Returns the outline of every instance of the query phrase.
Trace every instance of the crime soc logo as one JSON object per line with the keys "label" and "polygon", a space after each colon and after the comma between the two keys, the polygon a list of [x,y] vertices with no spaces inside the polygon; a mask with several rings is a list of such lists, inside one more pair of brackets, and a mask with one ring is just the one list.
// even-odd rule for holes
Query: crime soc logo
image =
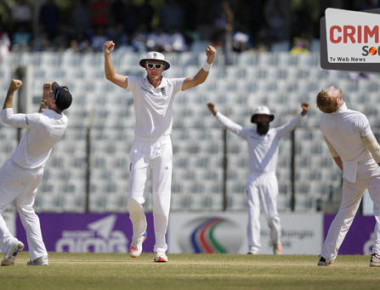
{"label": "crime soc logo", "polygon": [[321,18],[321,68],[327,69],[361,71],[372,71],[376,72],[380,71],[378,64],[380,61],[380,9],[373,9],[360,12],[338,9],[328,8],[325,12],[325,17]]}
{"label": "crime soc logo", "polygon": [[237,253],[241,246],[243,238],[239,225],[229,219],[221,217],[202,217],[200,218],[196,218],[189,221],[183,226],[178,236],[178,242],[183,253]]}
{"label": "crime soc logo", "polygon": [[81,253],[85,252],[106,253],[118,252],[119,253],[127,253],[127,249],[128,239],[122,231],[114,230],[113,231],[117,217],[115,215],[111,215],[86,225],[88,229],[84,230],[75,230],[71,231],[65,230],[62,232],[62,236],[56,243],[55,248],[56,252],[64,252]]}
{"label": "crime soc logo", "polygon": [[[362,56],[375,55],[378,53],[378,49],[374,46],[370,47],[367,45],[371,41],[377,44],[379,43],[379,26],[377,25],[372,26],[364,25],[365,26],[360,25],[356,26],[350,25],[345,25],[341,26],[337,25],[332,25],[329,30],[330,42],[334,44],[339,44],[343,43],[345,44],[352,43],[367,44],[363,46],[362,47]],[[380,56],[380,50],[379,53]]]}

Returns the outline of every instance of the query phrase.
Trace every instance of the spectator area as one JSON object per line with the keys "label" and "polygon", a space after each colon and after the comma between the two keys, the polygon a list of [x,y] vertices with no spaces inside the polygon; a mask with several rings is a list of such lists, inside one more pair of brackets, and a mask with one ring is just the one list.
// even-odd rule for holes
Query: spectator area
{"label": "spectator area", "polygon": [[[296,211],[316,211],[324,202],[328,202],[340,194],[341,174],[333,162],[323,141],[318,127],[319,113],[315,105],[315,97],[318,91],[330,85],[341,87],[348,106],[367,114],[376,134],[379,123],[377,119],[379,78],[375,73],[366,78],[347,72],[322,70],[319,65],[319,53],[310,53],[295,55],[288,53],[260,53],[244,52],[234,55],[234,64],[228,67],[223,64],[222,53],[218,54],[207,81],[200,86],[178,94],[176,98],[172,137],[173,141],[174,162],[172,193],[172,210],[221,210],[223,205],[223,185],[226,181],[227,210],[243,210],[247,207],[245,182],[248,171],[248,147],[245,141],[230,132],[227,133],[227,180],[223,179],[223,128],[209,112],[206,105],[210,101],[214,102],[219,110],[243,126],[251,126],[250,116],[257,105],[268,105],[276,117],[271,126],[279,126],[290,119],[301,110],[300,103],[307,100],[311,105],[310,113],[295,133],[295,183]],[[25,65],[31,78],[28,87],[31,91],[31,112],[37,110],[44,82],[54,80],[69,87],[75,100],[68,112],[69,126],[66,134],[54,149],[36,200],[37,211],[72,212],[85,212],[87,185],[90,193],[89,209],[96,212],[115,211],[126,211],[126,197],[128,189],[129,165],[129,152],[134,133],[134,111],[131,93],[112,84],[104,78],[103,53],[76,54],[68,51],[61,53],[44,52],[28,53],[11,53],[0,65],[0,89],[4,98],[9,82],[16,67]],[[280,191],[278,207],[280,211],[289,211],[291,196],[291,143],[289,135],[280,143],[277,173]],[[195,75],[205,59],[204,52],[187,52],[179,54],[167,54],[172,66],[165,74],[169,77],[179,77]],[[112,56],[116,71],[128,75],[144,75],[144,70],[138,66],[139,54],[119,49]],[[10,155],[17,143],[17,130],[0,123],[0,163],[4,162]],[[152,209],[151,187],[148,182],[146,197],[146,209]],[[90,180],[86,183],[87,169],[86,156],[90,139]]]}

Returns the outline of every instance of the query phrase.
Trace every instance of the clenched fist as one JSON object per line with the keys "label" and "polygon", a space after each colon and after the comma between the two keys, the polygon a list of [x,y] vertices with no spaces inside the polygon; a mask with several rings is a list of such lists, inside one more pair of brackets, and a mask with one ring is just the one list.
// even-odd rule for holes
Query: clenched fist
{"label": "clenched fist", "polygon": [[213,46],[209,45],[206,49],[207,61],[209,64],[212,64],[214,59],[216,55],[216,50]]}
{"label": "clenched fist", "polygon": [[18,89],[23,85],[22,81],[17,79],[12,79],[12,80],[9,87],[9,91],[14,92]]}
{"label": "clenched fist", "polygon": [[106,41],[104,44],[104,51],[106,54],[110,54],[114,49],[115,47],[115,43],[112,41]]}
{"label": "clenched fist", "polygon": [[216,111],[214,103],[211,102],[207,104],[208,108],[213,115],[216,115],[217,111]]}
{"label": "clenched fist", "polygon": [[305,116],[309,110],[310,106],[311,105],[307,102],[302,102],[301,106],[302,108],[302,113],[301,111],[302,116]]}

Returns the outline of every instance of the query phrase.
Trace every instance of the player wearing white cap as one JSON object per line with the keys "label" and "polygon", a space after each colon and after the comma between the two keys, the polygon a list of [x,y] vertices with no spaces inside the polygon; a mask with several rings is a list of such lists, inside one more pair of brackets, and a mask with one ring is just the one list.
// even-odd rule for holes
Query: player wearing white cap
{"label": "player wearing white cap", "polygon": [[276,171],[279,141],[283,137],[295,128],[300,122],[302,117],[306,115],[309,109],[309,104],[306,102],[302,102],[302,111],[286,124],[280,127],[270,129],[270,122],[274,120],[274,116],[266,106],[258,106],[251,117],[251,122],[257,124],[256,129],[243,127],[237,124],[216,110],[214,103],[209,103],[208,107],[211,112],[218,120],[223,125],[234,133],[243,138],[248,142],[249,149],[250,171],[247,177],[246,187],[248,198],[248,223],[247,227],[248,249],[248,254],[257,254],[261,248],[260,235],[260,204],[266,216],[271,236],[274,254],[278,255],[282,253],[281,234],[281,229],[280,220],[277,208],[278,186]]}
{"label": "player wearing white cap", "polygon": [[323,245],[318,264],[318,266],[327,266],[332,264],[336,258],[340,247],[352,223],[365,190],[368,189],[369,194],[374,203],[374,213],[376,224],[374,231],[375,243],[370,261],[370,266],[380,266],[380,154],[380,147],[375,137],[372,132],[369,122],[366,116],[360,112],[348,109],[343,99],[342,90],[332,86],[319,92],[316,99],[318,108],[323,112],[320,121],[320,129],[332,156],[336,164],[343,172],[343,181],[342,198],[339,210],[330,226],[328,233]]}
{"label": "player wearing white cap", "polygon": [[1,117],[3,122],[14,127],[26,129],[25,133],[10,159],[6,161],[0,169],[0,249],[4,256],[0,266],[10,266],[14,264],[18,253],[22,251],[24,247],[23,243],[16,238],[12,236],[1,214],[12,201],[16,200],[17,211],[27,235],[30,259],[27,265],[48,265],[48,255],[42,237],[39,219],[33,208],[37,189],[42,179],[45,164],[49,157],[53,147],[60,139],[66,131],[68,119],[62,112],[71,105],[72,97],[67,87],[62,87],[55,83],[48,82],[43,85],[43,94],[39,112],[30,114],[13,114],[13,93],[23,85],[21,80],[12,80],[5,99]]}
{"label": "player wearing white cap", "polygon": [[154,262],[168,262],[166,254],[167,246],[165,235],[167,230],[170,205],[172,173],[172,147],[170,135],[172,130],[174,96],[178,93],[203,83],[206,79],[216,54],[215,48],[209,45],[206,49],[207,59],[200,70],[192,77],[182,78],[166,78],[162,76],[163,71],[169,69],[170,63],[166,60],[164,55],[158,52],[149,52],[140,60],[139,65],[146,69],[147,77],[125,76],[115,72],[110,55],[115,47],[114,41],[107,41],[104,45],[105,69],[106,78],[113,83],[132,92],[135,112],[135,138],[130,153],[130,171],[128,201],[128,208],[133,227],[133,236],[129,251],[132,258],[140,255],[142,251],[142,244],[146,238],[147,223],[143,208],[145,183],[150,175],[152,179],[154,227],[155,231]]}

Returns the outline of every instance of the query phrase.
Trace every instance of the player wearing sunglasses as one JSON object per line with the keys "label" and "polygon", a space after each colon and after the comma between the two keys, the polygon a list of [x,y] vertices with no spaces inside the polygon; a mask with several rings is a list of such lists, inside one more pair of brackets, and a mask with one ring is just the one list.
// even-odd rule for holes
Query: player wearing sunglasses
{"label": "player wearing sunglasses", "polygon": [[147,179],[150,175],[152,179],[154,225],[155,235],[154,262],[168,262],[166,254],[167,246],[165,235],[167,230],[171,195],[172,167],[172,145],[170,136],[172,129],[174,96],[180,92],[199,85],[206,80],[216,54],[215,48],[209,45],[206,49],[207,59],[200,70],[193,76],[185,78],[166,78],[161,73],[170,68],[170,64],[162,53],[156,52],[149,52],[140,60],[139,65],[146,69],[147,77],[126,76],[116,73],[110,55],[116,46],[112,40],[104,43],[105,71],[106,78],[113,83],[132,92],[134,103],[136,124],[134,141],[130,153],[130,168],[128,202],[128,208],[133,227],[133,236],[129,251],[130,256],[134,258],[140,255],[142,251],[142,244],[147,237],[147,223],[143,208],[144,200],[144,192]]}

